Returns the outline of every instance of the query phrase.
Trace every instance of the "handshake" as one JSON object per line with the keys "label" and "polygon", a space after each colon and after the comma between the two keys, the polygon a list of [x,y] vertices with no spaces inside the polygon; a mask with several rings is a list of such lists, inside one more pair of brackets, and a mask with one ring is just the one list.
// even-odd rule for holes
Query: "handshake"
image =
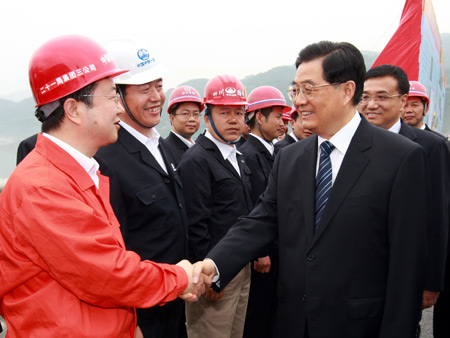
{"label": "handshake", "polygon": [[217,273],[215,265],[212,260],[208,259],[205,260],[194,263],[196,264],[192,264],[187,260],[183,260],[176,264],[178,266],[183,268],[186,272],[189,278],[188,285],[182,295],[180,295],[180,298],[188,302],[196,302],[202,294],[204,294],[206,290],[206,287],[210,287],[212,283],[213,278]]}

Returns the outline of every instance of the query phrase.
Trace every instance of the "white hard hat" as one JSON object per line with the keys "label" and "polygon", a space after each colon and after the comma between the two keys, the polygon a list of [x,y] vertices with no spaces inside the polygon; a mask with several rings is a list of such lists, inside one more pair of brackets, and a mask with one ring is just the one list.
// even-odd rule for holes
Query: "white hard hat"
{"label": "white hard hat", "polygon": [[113,79],[116,84],[137,85],[144,84],[161,78],[168,73],[168,68],[160,62],[159,58],[155,55],[146,42],[133,37],[124,37],[108,41],[104,46],[112,58],[121,69],[127,69],[130,71]]}

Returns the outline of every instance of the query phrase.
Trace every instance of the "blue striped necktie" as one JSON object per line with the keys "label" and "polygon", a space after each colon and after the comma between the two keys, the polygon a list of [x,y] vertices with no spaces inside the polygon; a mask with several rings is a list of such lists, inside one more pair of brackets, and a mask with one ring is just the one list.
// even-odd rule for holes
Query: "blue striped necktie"
{"label": "blue striped necktie", "polygon": [[332,143],[328,141],[323,141],[320,146],[321,150],[318,172],[316,178],[316,199],[315,204],[315,220],[314,231],[316,231],[324,210],[330,194],[332,186],[332,168],[330,158],[331,153],[335,147]]}

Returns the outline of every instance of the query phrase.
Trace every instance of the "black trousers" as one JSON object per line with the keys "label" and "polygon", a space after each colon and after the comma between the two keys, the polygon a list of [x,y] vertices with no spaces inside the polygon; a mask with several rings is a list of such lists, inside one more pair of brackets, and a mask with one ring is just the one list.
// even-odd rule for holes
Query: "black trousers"
{"label": "black trousers", "polygon": [[278,260],[277,257],[273,258],[271,256],[271,270],[267,273],[260,273],[255,271],[252,264],[250,290],[247,310],[245,322],[243,338],[276,338],[276,332],[275,324],[277,317],[277,308],[278,304],[277,299]]}
{"label": "black trousers", "polygon": [[184,312],[185,310],[184,303],[181,299],[177,299],[171,302],[170,302],[163,306],[157,306],[146,309],[136,309],[137,313],[137,322],[142,331],[144,338],[179,338],[186,337],[185,326],[183,331],[183,325],[181,325],[184,319]]}
{"label": "black trousers", "polygon": [[446,338],[450,337],[450,290],[442,291],[434,307],[433,318],[433,334],[434,338]]}

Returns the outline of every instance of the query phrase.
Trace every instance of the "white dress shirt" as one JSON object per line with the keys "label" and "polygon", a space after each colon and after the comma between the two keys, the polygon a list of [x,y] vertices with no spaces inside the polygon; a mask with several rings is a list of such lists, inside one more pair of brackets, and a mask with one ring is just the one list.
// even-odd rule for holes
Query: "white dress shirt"
{"label": "white dress shirt", "polygon": [[218,148],[222,155],[224,159],[224,160],[228,160],[233,166],[239,175],[241,175],[236,156],[238,154],[242,155],[241,154],[234,145],[225,144],[225,143],[219,141],[215,138],[208,132],[210,131],[206,131],[205,136],[206,137],[212,141]]}
{"label": "white dress shirt", "polygon": [[146,146],[146,147],[151,153],[163,170],[168,173],[166,166],[159,148],[159,141],[160,135],[155,128],[150,128],[150,136],[148,137],[139,132],[124,122],[120,120],[120,125],[124,128],[131,134],[139,141]]}
{"label": "white dress shirt", "polygon": [[[334,183],[347,150],[352,139],[361,121],[359,113],[355,112],[354,117],[342,128],[328,140],[335,146],[335,149],[331,152],[330,157],[332,168],[332,183]],[[320,144],[327,140],[319,136],[318,137],[318,152],[316,168],[316,176],[317,174],[319,165],[320,153],[321,153]]]}

